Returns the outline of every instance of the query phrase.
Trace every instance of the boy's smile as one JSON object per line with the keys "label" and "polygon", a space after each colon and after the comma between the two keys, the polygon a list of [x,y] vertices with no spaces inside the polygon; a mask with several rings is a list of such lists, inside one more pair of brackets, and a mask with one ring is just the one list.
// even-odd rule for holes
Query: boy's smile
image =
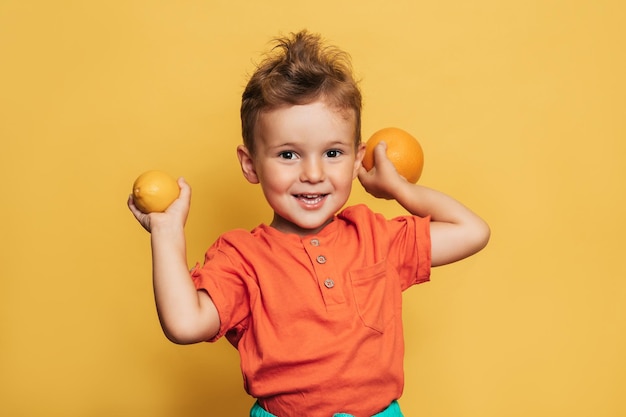
{"label": "boy's smile", "polygon": [[299,199],[301,201],[305,208],[311,208],[311,209],[315,208],[320,205],[320,204],[327,195],[328,194],[325,194],[321,195],[317,194],[315,195],[296,195],[295,197]]}
{"label": "boy's smile", "polygon": [[260,113],[255,130],[255,151],[253,156],[245,146],[238,147],[238,154],[244,173],[249,182],[261,184],[265,197],[274,211],[273,227],[284,232],[304,235],[316,233],[329,223],[347,201],[364,153],[364,146],[355,147],[355,117],[353,112],[328,106],[322,99],[308,104],[282,107]]}

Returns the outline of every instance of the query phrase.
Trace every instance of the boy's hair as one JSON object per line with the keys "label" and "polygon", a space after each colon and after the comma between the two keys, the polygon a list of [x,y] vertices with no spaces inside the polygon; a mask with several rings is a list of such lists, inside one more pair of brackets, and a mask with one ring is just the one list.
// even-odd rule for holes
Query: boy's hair
{"label": "boy's hair", "polygon": [[282,106],[307,104],[321,98],[331,105],[350,114],[350,110],[354,111],[355,121],[355,148],[361,141],[361,116],[362,96],[357,84],[352,75],[352,69],[349,55],[336,47],[324,45],[321,37],[305,30],[288,36],[275,39],[276,45],[272,50],[273,54],[268,55],[260,64],[250,79],[242,95],[241,114],[243,143],[253,155],[255,151],[254,138],[255,125],[261,112],[278,108]]}

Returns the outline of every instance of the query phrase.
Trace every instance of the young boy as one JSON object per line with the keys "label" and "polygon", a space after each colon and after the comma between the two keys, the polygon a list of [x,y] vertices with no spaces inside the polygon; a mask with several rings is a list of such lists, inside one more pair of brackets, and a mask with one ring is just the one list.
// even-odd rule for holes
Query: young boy
{"label": "young boy", "polygon": [[[257,399],[250,416],[311,417],[351,416],[402,416],[397,401],[403,390],[403,340],[401,310],[401,291],[429,279],[431,267],[457,261],[482,249],[489,239],[489,228],[484,221],[460,203],[442,193],[405,181],[386,157],[384,143],[375,150],[375,167],[367,173],[361,164],[364,152],[360,131],[361,96],[345,53],[323,44],[319,37],[304,31],[278,41],[276,53],[268,57],[253,74],[243,94],[241,113],[244,144],[236,148],[244,177],[253,184],[260,184],[274,215],[270,225],[263,224],[251,231],[236,230],[223,234],[206,252],[204,265],[187,271],[184,227],[190,204],[190,186],[180,178],[181,196],[163,213],[142,214],[129,198],[129,207],[137,219],[151,233],[154,289],[158,313],[164,333],[172,342],[184,344],[216,340],[224,336],[239,350],[246,391]],[[395,200],[411,214],[389,220],[361,205],[343,209],[355,178],[375,197]]]}

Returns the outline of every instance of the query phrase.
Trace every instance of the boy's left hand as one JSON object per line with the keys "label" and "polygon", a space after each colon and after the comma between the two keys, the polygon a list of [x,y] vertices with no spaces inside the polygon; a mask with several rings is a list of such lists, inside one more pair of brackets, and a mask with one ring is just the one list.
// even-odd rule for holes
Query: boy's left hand
{"label": "boy's left hand", "polygon": [[380,142],[374,149],[374,166],[369,172],[362,166],[359,168],[358,175],[359,180],[367,192],[377,198],[381,198],[389,200],[396,199],[396,194],[400,187],[410,183],[398,173],[394,165],[388,158],[386,154],[386,142]]}
{"label": "boy's left hand", "polygon": [[130,194],[127,201],[127,205],[132,213],[145,230],[151,233],[154,226],[168,223],[172,224],[176,224],[184,226],[186,222],[190,207],[191,193],[191,188],[182,177],[177,180],[180,190],[179,196],[163,213],[155,212],[147,214],[140,211],[134,202],[133,195]]}

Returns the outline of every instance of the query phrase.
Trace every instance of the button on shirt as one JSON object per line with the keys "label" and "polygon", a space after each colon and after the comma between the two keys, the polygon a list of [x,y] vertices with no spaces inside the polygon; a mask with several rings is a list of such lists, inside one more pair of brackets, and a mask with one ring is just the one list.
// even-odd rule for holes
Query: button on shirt
{"label": "button on shirt", "polygon": [[270,413],[277,415],[329,416],[339,411],[334,407],[341,405],[341,411],[354,415],[374,415],[400,396],[403,388],[403,342],[401,314],[402,291],[415,284],[428,281],[430,273],[429,219],[409,216],[388,220],[362,205],[346,209],[317,235],[301,237],[282,233],[272,227],[261,225],[252,231],[236,230],[223,234],[207,252],[204,265],[195,267],[191,274],[196,287],[207,291],[218,309],[222,326],[213,341],[225,336],[239,351],[246,390]]}

